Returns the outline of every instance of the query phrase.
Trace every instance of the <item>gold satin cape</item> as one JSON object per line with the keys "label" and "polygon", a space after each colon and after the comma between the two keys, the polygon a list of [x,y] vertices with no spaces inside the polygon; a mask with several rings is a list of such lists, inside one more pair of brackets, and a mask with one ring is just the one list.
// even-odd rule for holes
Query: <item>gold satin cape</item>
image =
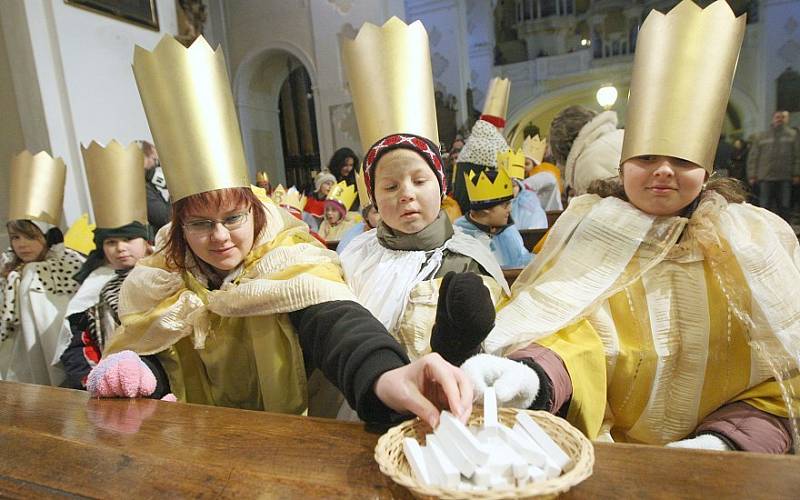
{"label": "gold satin cape", "polygon": [[496,326],[483,345],[489,353],[507,355],[534,342],[553,350],[562,358],[571,377],[573,392],[567,418],[592,439],[610,432],[615,440],[661,444],[684,438],[709,414],[728,402],[743,401],[766,412],[785,417],[788,410],[768,362],[774,362],[787,383],[784,395],[797,409],[797,367],[800,350],[800,299],[788,287],[800,282],[800,246],[791,228],[774,214],[747,204],[728,204],[719,194],[707,192],[691,218],[649,216],[621,199],[585,195],[575,199],[553,227],[541,253],[513,284],[511,300],[498,312]]}
{"label": "gold satin cape", "polygon": [[245,259],[238,278],[216,290],[209,290],[201,273],[190,265],[191,272],[179,272],[169,269],[161,252],[140,261],[122,285],[119,307],[121,325],[107,347],[108,354],[130,349],[141,355],[157,355],[168,376],[172,392],[183,402],[299,414],[305,411],[308,405],[307,384],[301,347],[287,313],[332,300],[356,300],[346,285],[336,253],[326,249],[310,235],[306,226],[269,201],[264,201],[268,225]]}

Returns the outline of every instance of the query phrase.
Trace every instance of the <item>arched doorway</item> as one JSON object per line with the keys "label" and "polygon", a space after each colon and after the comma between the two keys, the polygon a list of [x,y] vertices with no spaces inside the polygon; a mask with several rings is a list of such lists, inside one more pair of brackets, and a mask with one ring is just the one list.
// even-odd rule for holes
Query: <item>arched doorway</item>
{"label": "arched doorway", "polygon": [[309,184],[311,180],[310,172],[320,168],[314,67],[304,53],[289,43],[279,47],[257,50],[249,54],[237,68],[234,85],[237,110],[250,174],[254,181],[256,171],[267,171],[273,186],[280,184],[288,187],[296,184],[300,188]]}
{"label": "arched doorway", "polygon": [[281,133],[281,139],[283,150],[284,169],[287,186],[294,185],[299,187],[306,187],[313,181],[311,171],[320,171],[320,157],[314,108],[314,98],[308,73],[302,65],[290,70],[281,88],[279,102]]}

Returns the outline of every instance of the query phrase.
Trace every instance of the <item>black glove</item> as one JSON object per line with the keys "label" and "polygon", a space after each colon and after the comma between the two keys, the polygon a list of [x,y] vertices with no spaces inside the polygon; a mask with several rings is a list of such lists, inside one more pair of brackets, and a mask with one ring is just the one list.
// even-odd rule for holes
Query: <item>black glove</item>
{"label": "black glove", "polygon": [[466,359],[479,352],[481,344],[494,326],[495,318],[495,309],[489,292],[479,275],[470,272],[464,273],[448,272],[443,278],[439,291],[436,319],[432,332],[430,344],[433,352],[439,353],[442,357],[453,365],[460,366]]}

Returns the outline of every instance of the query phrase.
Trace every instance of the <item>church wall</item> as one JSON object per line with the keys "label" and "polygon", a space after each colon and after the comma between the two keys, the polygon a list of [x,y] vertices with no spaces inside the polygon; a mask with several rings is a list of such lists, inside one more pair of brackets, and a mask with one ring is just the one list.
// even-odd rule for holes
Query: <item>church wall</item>
{"label": "church wall", "polygon": [[[23,132],[16,100],[10,64],[7,53],[3,27],[0,23],[0,107],[3,111],[3,118],[0,122],[0,179],[8,179],[10,159],[19,152],[25,148]],[[0,189],[0,223],[4,228],[7,221],[8,207],[8,189]],[[5,249],[9,243],[7,234],[4,229],[0,230],[0,249]]]}
{"label": "church wall", "polygon": [[[148,29],[66,4],[63,0],[11,0],[0,3],[0,15],[3,20],[9,59],[15,71],[15,87],[27,148],[48,149],[54,155],[62,157],[68,166],[64,206],[65,223],[69,224],[91,208],[81,162],[80,143],[88,144],[93,139],[105,143],[114,138],[124,143],[137,139],[151,137],[131,69],[134,45],[152,49],[164,33],[176,33],[177,27],[174,0],[156,0],[161,32]],[[30,89],[38,86],[38,95],[30,95]]]}

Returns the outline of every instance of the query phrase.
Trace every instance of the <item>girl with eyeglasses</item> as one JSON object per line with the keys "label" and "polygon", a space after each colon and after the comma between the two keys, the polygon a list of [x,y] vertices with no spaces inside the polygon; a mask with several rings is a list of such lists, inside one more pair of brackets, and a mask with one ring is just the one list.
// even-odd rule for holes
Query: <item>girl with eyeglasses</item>
{"label": "girl with eyeglasses", "polygon": [[[338,258],[311,235],[307,226],[270,201],[261,202],[249,187],[240,136],[221,53],[215,54],[201,37],[191,48],[192,58],[176,40],[166,36],[152,53],[137,48],[133,69],[172,193],[172,221],[156,235],[156,254],[139,261],[123,284],[119,305],[121,326],[106,349],[107,355],[89,375],[87,388],[95,397],[172,397],[183,402],[296,414],[303,414],[313,404],[310,378],[316,369],[338,388],[364,421],[388,422],[413,412],[433,425],[438,421],[439,408],[448,407],[465,421],[471,410],[472,394],[466,375],[434,354],[410,363],[401,347],[356,299],[344,281]],[[214,107],[182,88],[186,81],[204,81],[204,87],[216,89]],[[171,78],[176,67],[187,73],[184,78]],[[174,126],[174,116],[181,116],[181,127]]]}

